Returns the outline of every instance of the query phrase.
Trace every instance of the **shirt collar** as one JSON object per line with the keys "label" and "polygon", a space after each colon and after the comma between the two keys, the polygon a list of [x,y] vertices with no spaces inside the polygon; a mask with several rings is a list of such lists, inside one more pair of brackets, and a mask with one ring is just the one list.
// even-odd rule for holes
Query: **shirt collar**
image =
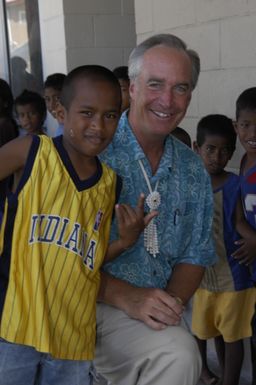
{"label": "shirt collar", "polygon": [[[147,161],[146,157],[133,132],[128,119],[128,109],[122,115],[119,122],[118,130],[117,130],[113,144],[116,142],[116,146],[120,146],[120,144],[125,143],[125,144],[129,143],[129,148],[128,150],[131,155],[131,159],[137,160],[141,159]],[[170,171],[173,165],[174,157],[174,148],[175,144],[173,139],[171,135],[168,135],[165,142],[165,146],[163,155],[161,159],[160,164],[156,176],[165,174]]]}

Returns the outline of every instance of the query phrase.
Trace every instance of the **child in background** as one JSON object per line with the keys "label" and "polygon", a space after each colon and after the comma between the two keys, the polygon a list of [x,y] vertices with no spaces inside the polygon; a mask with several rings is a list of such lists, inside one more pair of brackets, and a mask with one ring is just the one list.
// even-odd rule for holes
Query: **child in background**
{"label": "child in background", "polygon": [[[200,287],[194,294],[192,320],[192,330],[197,340],[202,357],[203,366],[201,380],[206,384],[238,385],[244,353],[243,339],[252,336],[251,324],[255,303],[255,289],[253,285],[250,267],[243,261],[247,261],[255,254],[256,246],[256,232],[249,225],[244,218],[240,199],[239,176],[224,170],[235,149],[236,135],[233,125],[232,120],[223,115],[208,115],[200,120],[197,129],[197,138],[194,147],[201,158],[211,178],[214,195],[214,213],[213,232],[216,250],[219,259],[217,263],[211,267],[207,268]],[[223,377],[218,381],[217,377],[210,371],[207,364],[206,340],[214,337],[218,359]],[[242,246],[236,242],[242,237]]]}
{"label": "child in background", "polygon": [[55,132],[55,136],[57,136],[63,134],[63,122],[58,121],[58,116],[57,112],[60,106],[60,96],[63,84],[66,77],[66,75],[61,73],[56,73],[49,75],[46,79],[44,83],[44,97],[46,104],[46,106],[48,111],[55,120],[57,120],[58,124],[57,128]]}
{"label": "child in background", "polygon": [[121,112],[122,112],[129,108],[130,104],[130,99],[129,90],[130,82],[128,74],[128,66],[119,66],[121,67],[116,67],[113,71],[119,82],[121,88],[122,96],[122,101]]}
{"label": "child in background", "polygon": [[44,100],[38,93],[31,91],[25,90],[15,99],[14,104],[15,109],[19,123],[25,134],[30,134],[41,135],[46,133],[43,126],[46,116],[46,105]]}
{"label": "child in background", "polygon": [[[11,89],[8,83],[4,80],[0,78],[0,147],[18,136],[19,134],[18,126],[12,116],[13,112],[13,97]],[[12,177],[9,177],[0,181],[0,225],[1,225],[5,199],[8,191],[11,186],[12,182]]]}
{"label": "child in background", "polygon": [[[236,121],[234,125],[236,131],[241,144],[244,148],[246,152],[241,161],[240,172],[241,194],[243,206],[246,218],[250,225],[256,229],[256,87],[247,89],[241,93],[236,102]],[[253,375],[252,385],[256,385],[256,314],[255,312],[252,324],[253,334],[251,341],[252,365]],[[254,276],[253,274],[254,284],[256,281],[256,261],[253,264],[253,268]],[[252,260],[246,260],[247,264]]]}
{"label": "child in background", "polygon": [[[0,149],[0,180],[15,172],[16,177],[12,195],[8,197],[0,237],[0,377],[5,385],[37,384],[74,385],[91,385],[91,361],[94,356],[96,325],[96,301],[100,277],[99,270],[104,258],[110,260],[133,244],[155,213],[144,216],[144,197],[140,197],[136,209],[123,205],[115,205],[120,187],[120,180],[112,170],[98,160],[97,156],[111,142],[120,116],[121,96],[119,83],[111,71],[103,67],[93,65],[79,67],[70,72],[65,81],[60,99],[63,107],[64,134],[53,139],[47,136],[27,135],[9,143]],[[119,239],[108,245],[111,222],[114,206],[119,226]]]}
{"label": "child in background", "polygon": [[[8,83],[4,80],[0,78],[0,125],[1,145],[6,144],[9,140],[13,139],[19,135],[18,127],[13,117],[13,97],[11,89]],[[2,132],[2,127],[4,129]]]}

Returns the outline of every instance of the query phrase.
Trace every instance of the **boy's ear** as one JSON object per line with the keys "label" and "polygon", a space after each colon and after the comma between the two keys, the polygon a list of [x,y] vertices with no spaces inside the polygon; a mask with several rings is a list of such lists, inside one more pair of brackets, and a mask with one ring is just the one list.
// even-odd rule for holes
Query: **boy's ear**
{"label": "boy's ear", "polygon": [[199,153],[199,147],[196,141],[193,141],[193,147],[194,153],[195,151],[198,155]]}
{"label": "boy's ear", "polygon": [[63,124],[64,124],[64,119],[65,113],[64,108],[61,103],[58,103],[55,110],[56,112],[56,118],[58,122],[58,123]]}

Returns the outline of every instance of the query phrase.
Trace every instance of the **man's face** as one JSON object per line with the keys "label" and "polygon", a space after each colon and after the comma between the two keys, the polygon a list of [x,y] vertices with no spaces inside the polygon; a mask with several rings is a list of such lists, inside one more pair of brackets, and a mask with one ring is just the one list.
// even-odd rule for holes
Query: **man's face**
{"label": "man's face", "polygon": [[192,89],[191,85],[192,75],[191,60],[184,52],[164,46],[157,46],[150,49],[144,54],[142,68],[139,75],[130,85],[131,108],[129,117],[135,131],[141,135],[145,134],[154,137],[164,137],[177,127],[185,114],[191,98]]}

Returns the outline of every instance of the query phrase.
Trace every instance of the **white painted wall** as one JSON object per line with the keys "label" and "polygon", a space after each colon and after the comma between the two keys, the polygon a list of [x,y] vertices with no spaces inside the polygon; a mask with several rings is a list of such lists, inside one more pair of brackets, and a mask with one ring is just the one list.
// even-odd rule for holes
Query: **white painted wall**
{"label": "white painted wall", "polygon": [[126,65],[129,54],[136,44],[134,6],[134,0],[76,0],[72,1],[68,0],[39,0],[40,25],[41,29],[44,73],[44,77],[54,72],[62,72],[66,73],[77,66],[85,64],[100,64],[112,69],[117,66],[122,65]]}
{"label": "white painted wall", "polygon": [[[136,44],[134,6],[134,0],[76,0],[72,1],[68,0],[38,0],[42,50],[43,70],[44,79],[50,74],[57,72],[67,73],[74,68],[80,65],[89,64],[100,64],[112,69],[117,66],[126,65],[130,52]],[[46,124],[50,135],[54,135],[57,127],[56,121],[48,114]]]}
{"label": "white painted wall", "polygon": [[[186,117],[181,124],[191,135],[193,140],[195,137],[195,127],[200,117],[212,113],[221,113],[235,119],[235,101],[239,94],[245,89],[256,85],[256,47],[255,43],[256,29],[256,0],[135,0],[135,10],[137,41],[139,42],[156,33],[169,32],[175,34],[184,40],[190,48],[195,49],[200,55],[202,67],[199,83],[195,91]],[[231,169],[237,169],[243,149],[239,146],[229,165]]]}
{"label": "white painted wall", "polygon": [[64,17],[63,0],[38,0],[39,12],[40,27],[41,39],[42,55],[43,67],[43,71],[44,79],[50,74],[57,72],[67,73],[66,43],[65,31],[64,22]]}

